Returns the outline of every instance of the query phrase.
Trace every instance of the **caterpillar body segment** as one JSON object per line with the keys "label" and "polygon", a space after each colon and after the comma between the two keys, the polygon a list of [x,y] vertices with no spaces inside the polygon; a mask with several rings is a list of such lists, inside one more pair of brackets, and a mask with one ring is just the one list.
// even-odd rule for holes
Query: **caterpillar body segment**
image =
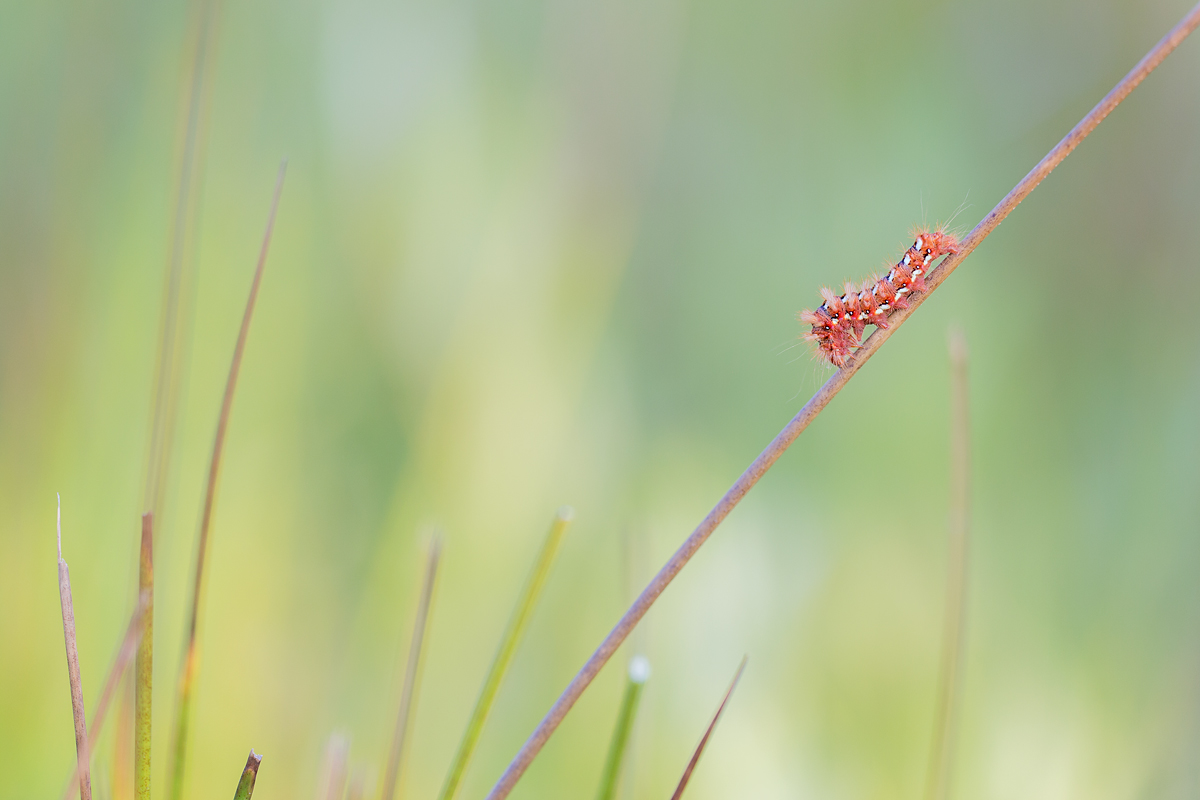
{"label": "caterpillar body segment", "polygon": [[887,273],[864,282],[859,288],[847,282],[843,295],[838,296],[828,289],[821,289],[823,303],[815,310],[805,310],[799,316],[800,321],[813,327],[804,337],[816,344],[818,353],[839,369],[860,345],[867,325],[886,328],[888,316],[894,311],[908,307],[908,296],[926,291],[925,277],[935,261],[945,255],[958,252],[958,240],[946,230],[933,231],[921,230],[917,232],[914,243]]}

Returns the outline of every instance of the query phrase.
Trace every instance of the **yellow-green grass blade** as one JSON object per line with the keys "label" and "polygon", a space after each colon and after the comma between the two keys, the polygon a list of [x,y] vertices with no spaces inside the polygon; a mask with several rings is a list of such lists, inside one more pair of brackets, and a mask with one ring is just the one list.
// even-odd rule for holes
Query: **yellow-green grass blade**
{"label": "yellow-green grass blade", "polygon": [[628,670],[626,684],[604,767],[602,772],[596,800],[612,800],[615,796],[641,694],[650,672],[649,663],[643,656],[637,655],[631,659]]}
{"label": "yellow-green grass blade", "polygon": [[500,645],[487,676],[440,795],[440,800],[453,800],[461,783],[501,683],[530,619],[555,559],[559,546],[573,515],[573,510],[564,506],[556,515],[532,571],[501,640]]}

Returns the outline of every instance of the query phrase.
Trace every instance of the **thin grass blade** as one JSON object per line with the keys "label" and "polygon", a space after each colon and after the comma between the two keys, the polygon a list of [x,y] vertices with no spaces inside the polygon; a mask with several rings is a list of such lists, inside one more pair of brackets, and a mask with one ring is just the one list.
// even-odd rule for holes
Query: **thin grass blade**
{"label": "thin grass blade", "polygon": [[143,619],[148,606],[148,596],[142,595],[133,613],[95,709],[87,741],[88,746],[78,763],[62,796],[62,800],[68,800],[75,789],[76,783],[82,773],[82,768],[89,763],[92,750],[102,728],[112,697],[134,658],[143,632]]}
{"label": "thin grass blade", "polygon": [[573,516],[573,511],[567,506],[557,512],[536,562],[501,640],[499,648],[484,683],[479,697],[440,795],[440,800],[452,800],[457,792],[499,688],[542,591],[563,537]]}
{"label": "thin grass blade", "polygon": [[76,630],[69,572],[69,568],[62,555],[61,528],[61,498],[59,497],[57,515],[58,580],[62,618],[77,752],[77,772],[81,800],[91,800],[91,782],[88,758],[89,752],[83,695],[76,636]]}
{"label": "thin grass blade", "polygon": [[187,72],[186,102],[181,108],[180,120],[182,136],[178,154],[176,194],[172,217],[161,316],[145,494],[145,510],[160,517],[173,446],[179,389],[190,338],[190,304],[183,301],[191,270],[191,255],[196,233],[205,148],[206,115],[220,0],[200,0],[195,5],[195,15],[190,23],[189,46],[190,66]]}
{"label": "thin grass blade", "polygon": [[237,787],[234,800],[251,800],[259,768],[263,757],[256,754],[252,747]]}
{"label": "thin grass blade", "polygon": [[926,787],[926,800],[945,800],[949,796],[962,681],[962,663],[965,648],[970,506],[970,471],[969,400],[967,374],[968,350],[962,330],[954,329],[950,333],[949,350],[951,369],[951,463],[949,551],[946,605],[937,701]]}
{"label": "thin grass blade", "polygon": [[171,800],[179,800],[183,796],[187,746],[193,696],[198,667],[198,622],[204,599],[206,558],[212,517],[219,476],[224,443],[240,368],[272,235],[286,171],[286,160],[280,165],[265,232],[235,347],[219,414],[207,482],[199,533],[185,645],[178,690],[176,724],[172,754],[170,793]]}
{"label": "thin grass blade", "polygon": [[627,676],[626,684],[604,767],[602,771],[596,800],[611,800],[615,797],[624,759],[642,691],[650,673],[649,663],[642,655],[636,655],[630,661]]}
{"label": "thin grass blade", "polygon": [[141,543],[139,565],[139,596],[145,598],[146,604],[143,617],[143,630],[136,657],[135,672],[134,759],[134,791],[136,800],[150,800],[151,728],[153,670],[153,588],[154,584],[153,563],[153,512],[146,512],[142,517]]}
{"label": "thin grass blade", "polygon": [[177,188],[160,319],[160,338],[157,356],[144,499],[143,532],[139,571],[139,597],[149,591],[146,630],[139,647],[135,694],[133,779],[135,800],[150,800],[150,756],[153,635],[152,630],[152,563],[144,532],[155,516],[160,520],[175,435],[179,389],[191,332],[187,303],[183,303],[191,244],[195,233],[204,148],[205,112],[218,7],[218,0],[200,0],[193,30],[193,52],[178,169]]}
{"label": "thin grass blade", "polygon": [[394,799],[402,765],[411,714],[414,706],[421,663],[422,648],[440,556],[441,542],[440,537],[434,536],[430,541],[424,580],[413,629],[399,710],[381,796],[383,800]]}
{"label": "thin grass blade", "polygon": [[685,789],[704,750],[738,683],[747,663],[748,657],[744,657],[734,677],[704,734],[696,748],[684,772],[671,800],[680,800]]}

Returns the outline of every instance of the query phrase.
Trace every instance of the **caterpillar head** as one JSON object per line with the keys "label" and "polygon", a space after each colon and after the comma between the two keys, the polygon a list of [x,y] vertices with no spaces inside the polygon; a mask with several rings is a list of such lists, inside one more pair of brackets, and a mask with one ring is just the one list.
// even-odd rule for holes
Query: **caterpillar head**
{"label": "caterpillar head", "polygon": [[944,255],[957,253],[959,248],[958,238],[944,228],[931,231],[925,230],[919,230],[915,232],[915,242],[910,251],[917,260],[926,266]]}

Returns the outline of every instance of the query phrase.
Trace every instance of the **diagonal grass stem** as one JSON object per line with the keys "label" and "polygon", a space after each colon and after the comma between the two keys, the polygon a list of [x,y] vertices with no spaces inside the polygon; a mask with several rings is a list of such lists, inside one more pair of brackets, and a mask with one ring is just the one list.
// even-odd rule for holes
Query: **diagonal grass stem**
{"label": "diagonal grass stem", "polygon": [[485,800],[502,800],[507,797],[575,703],[648,610],[719,525],[845,385],[953,271],[1160,63],[1200,24],[1200,4],[1195,5],[1176,26],[1169,31],[1125,77],[982,219],[961,243],[959,252],[944,259],[926,278],[927,292],[912,295],[909,308],[891,314],[888,329],[875,329],[845,366],[836,371],[748,467],[651,581],[569,683],[496,782]]}
{"label": "diagonal grass stem", "polygon": [[693,754],[671,799],[672,800],[680,800],[685,789],[714,731],[716,726],[726,707],[742,675],[748,659],[744,657],[723,698]]}

